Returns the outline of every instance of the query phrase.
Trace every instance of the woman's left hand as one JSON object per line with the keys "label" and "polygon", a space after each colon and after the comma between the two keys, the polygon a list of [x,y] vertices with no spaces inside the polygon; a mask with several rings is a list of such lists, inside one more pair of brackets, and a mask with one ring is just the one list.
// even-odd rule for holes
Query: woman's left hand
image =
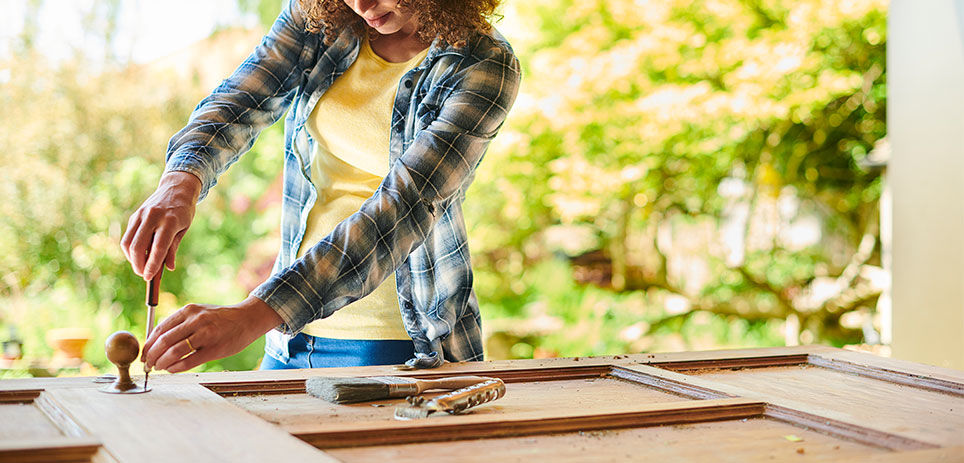
{"label": "woman's left hand", "polygon": [[263,301],[252,295],[237,305],[221,306],[198,304],[188,304],[161,322],[145,342],[141,359],[148,368],[168,371],[174,373],[184,371],[206,362],[226,357],[238,353],[265,333],[282,322],[281,317]]}

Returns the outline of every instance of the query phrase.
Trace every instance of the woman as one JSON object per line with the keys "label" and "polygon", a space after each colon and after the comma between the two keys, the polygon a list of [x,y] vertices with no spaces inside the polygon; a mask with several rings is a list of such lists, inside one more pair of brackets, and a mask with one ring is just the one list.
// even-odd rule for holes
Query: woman
{"label": "woman", "polygon": [[251,146],[258,133],[288,111],[286,119],[282,246],[271,277],[239,304],[227,306],[189,304],[161,322],[145,343],[142,359],[146,366],[176,372],[236,353],[267,332],[266,353],[262,368],[294,368],[400,363],[416,368],[433,368],[447,361],[482,360],[479,310],[473,289],[461,203],[487,146],[500,127],[516,95],[521,71],[509,44],[486,22],[499,0],[300,0],[290,0],[260,45],[236,71],[197,106],[186,126],[169,143],[166,169],[156,190],[131,217],[121,245],[135,272],[148,281],[165,265],[172,270],[178,244],[193,219],[195,204],[215,183],[216,177]]}

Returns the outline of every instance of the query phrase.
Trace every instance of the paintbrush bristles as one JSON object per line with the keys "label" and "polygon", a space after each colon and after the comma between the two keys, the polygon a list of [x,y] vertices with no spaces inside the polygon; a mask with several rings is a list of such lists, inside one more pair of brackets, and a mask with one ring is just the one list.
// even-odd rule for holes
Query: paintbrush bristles
{"label": "paintbrush bristles", "polygon": [[326,377],[319,376],[306,378],[305,389],[308,394],[336,404],[354,403],[358,402],[404,396],[416,392],[415,381],[409,378],[393,377]]}

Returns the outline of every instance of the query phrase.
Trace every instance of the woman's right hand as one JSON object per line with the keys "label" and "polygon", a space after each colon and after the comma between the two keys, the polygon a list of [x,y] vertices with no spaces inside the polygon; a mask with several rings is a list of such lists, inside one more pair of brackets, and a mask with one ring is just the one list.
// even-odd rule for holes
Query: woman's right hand
{"label": "woman's right hand", "polygon": [[138,209],[129,219],[127,229],[120,243],[126,258],[130,262],[135,273],[148,281],[161,271],[161,265],[165,265],[170,271],[174,269],[175,255],[182,238],[192,222],[201,188],[201,181],[190,172],[166,172],[162,177],[156,190]]}

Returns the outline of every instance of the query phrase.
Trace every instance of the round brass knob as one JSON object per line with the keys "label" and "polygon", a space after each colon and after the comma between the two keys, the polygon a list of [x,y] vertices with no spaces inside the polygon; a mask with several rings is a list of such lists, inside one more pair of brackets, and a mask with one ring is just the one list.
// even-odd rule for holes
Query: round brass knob
{"label": "round brass knob", "polygon": [[130,375],[129,369],[130,365],[138,356],[140,352],[140,348],[139,343],[134,335],[127,331],[117,331],[109,336],[105,342],[105,352],[108,359],[117,366],[118,374],[116,381],[102,388],[101,391],[111,393],[138,393],[147,392],[147,389],[134,383]]}
{"label": "round brass knob", "polygon": [[105,343],[105,350],[108,360],[118,366],[129,365],[137,358],[140,349],[139,344],[135,336],[131,333],[127,331],[117,331],[109,336]]}

